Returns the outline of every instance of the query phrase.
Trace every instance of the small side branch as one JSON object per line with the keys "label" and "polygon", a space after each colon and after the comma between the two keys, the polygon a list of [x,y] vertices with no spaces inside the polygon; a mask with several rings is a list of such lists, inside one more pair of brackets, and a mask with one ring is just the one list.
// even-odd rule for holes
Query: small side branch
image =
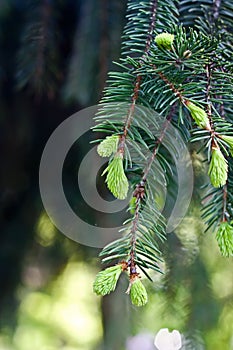
{"label": "small side branch", "polygon": [[216,140],[216,133],[214,127],[213,119],[212,116],[212,112],[211,93],[211,89],[212,71],[211,64],[207,64],[206,67],[206,76],[207,80],[206,89],[206,95],[207,109],[207,113],[209,121],[210,127],[210,131],[212,142],[212,148],[217,148],[219,147]]}
{"label": "small side branch", "polygon": [[[137,273],[135,260],[136,256],[136,246],[137,234],[137,230],[139,223],[139,217],[141,201],[144,195],[143,196],[144,190],[144,184],[141,184],[139,187],[138,184],[134,193],[134,197],[136,197],[136,205],[134,217],[130,233],[131,235],[131,239],[130,246],[131,244],[130,257],[128,262],[128,266],[130,267],[130,275],[133,275]],[[141,191],[143,188],[143,192]]]}
{"label": "small side branch", "polygon": [[211,81],[212,77],[211,74],[212,74],[210,65],[209,63],[206,67],[206,76],[207,80],[206,89],[206,95],[207,109],[207,113],[209,120],[211,128],[212,130],[213,128],[212,112],[211,101],[210,93],[211,89]]}
{"label": "small side branch", "polygon": [[223,188],[223,213],[222,220],[223,222],[227,221],[227,197],[228,191],[227,186],[226,184]]}
{"label": "small side branch", "polygon": [[175,105],[173,105],[168,116],[167,117],[164,123],[164,126],[162,132],[160,136],[157,140],[153,152],[149,161],[146,168],[145,167],[144,173],[142,179],[143,182],[146,182],[147,178],[153,162],[157,154],[158,149],[164,138],[167,130],[171,122],[175,107]]}
{"label": "small side branch", "polygon": [[[223,101],[223,97],[221,94],[219,97],[220,102],[220,106],[219,110],[220,116],[224,119],[226,119],[225,109]],[[222,66],[221,68],[221,72],[224,72],[224,70]]]}
{"label": "small side branch", "polygon": [[155,28],[156,16],[157,12],[158,0],[154,0],[152,5],[151,12],[151,21],[149,30],[146,42],[145,53],[146,54],[148,53],[153,39],[153,33]]}
{"label": "small side branch", "polygon": [[158,151],[158,149],[162,142],[165,136],[167,130],[171,122],[174,111],[175,105],[173,105],[169,114],[164,123],[160,137],[157,140],[152,154],[149,160],[147,165],[144,170],[141,180],[136,186],[133,196],[136,198],[136,202],[134,218],[132,222],[131,231],[130,230],[131,238],[131,244],[130,257],[128,263],[129,268],[130,266],[130,275],[134,275],[137,274],[136,263],[135,264],[136,252],[137,231],[138,227],[140,218],[140,211],[141,203],[145,196],[145,187],[148,175],[150,170]]}
{"label": "small side branch", "polygon": [[[125,154],[124,153],[126,140],[129,128],[130,128],[134,113],[136,103],[138,99],[139,95],[140,88],[142,76],[138,75],[137,74],[134,87],[134,91],[130,107],[126,117],[123,131],[123,135],[122,135],[120,140],[118,149],[119,153]],[[153,37],[153,33],[155,28],[156,16],[157,12],[158,0],[154,0],[152,3],[150,21],[149,29],[146,41],[144,53],[141,58],[139,62],[141,64],[148,53],[150,49]]]}
{"label": "small side branch", "polygon": [[121,135],[118,148],[118,152],[124,154],[126,138],[129,130],[134,113],[136,102],[138,98],[140,86],[141,78],[142,77],[138,75],[135,82],[134,91],[131,104],[127,115],[126,118],[124,126],[123,135]]}
{"label": "small side branch", "polygon": [[[169,86],[171,90],[175,95],[179,97],[180,101],[184,104],[185,104],[185,99],[182,94],[174,85],[171,81],[169,81],[167,77],[161,72],[156,72],[160,77],[166,84],[167,85]],[[158,68],[156,66],[152,66],[156,69]]]}

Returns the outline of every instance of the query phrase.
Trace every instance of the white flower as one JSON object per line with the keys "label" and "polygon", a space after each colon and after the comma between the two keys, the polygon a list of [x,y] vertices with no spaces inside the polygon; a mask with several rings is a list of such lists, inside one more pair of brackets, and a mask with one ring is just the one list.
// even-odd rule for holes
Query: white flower
{"label": "white flower", "polygon": [[160,331],[156,334],[154,342],[154,344],[157,348],[159,350],[177,350],[181,349],[182,346],[181,335],[178,330],[174,330],[171,332],[169,332],[167,328],[163,328],[165,329],[160,329]]}

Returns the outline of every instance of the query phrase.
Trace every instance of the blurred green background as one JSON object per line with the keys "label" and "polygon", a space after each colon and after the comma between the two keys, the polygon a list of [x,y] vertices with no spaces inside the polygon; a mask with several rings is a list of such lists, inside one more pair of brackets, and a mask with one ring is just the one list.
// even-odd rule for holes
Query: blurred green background
{"label": "blurred green background", "polygon": [[[55,228],[44,211],[40,196],[38,182],[38,172],[41,154],[48,138],[56,127],[70,115],[87,106],[97,103],[101,96],[109,69],[113,68],[111,62],[119,57],[121,36],[125,20],[126,0],[62,0],[52,1],[0,0],[0,140],[2,169],[0,179],[1,226],[0,243],[0,350],[122,350],[153,350],[153,336],[161,328],[177,329],[186,336],[186,344],[182,349],[233,350],[233,261],[220,256],[213,233],[202,234],[204,230],[200,218],[200,209],[197,204],[200,195],[197,191],[189,213],[176,233],[169,234],[166,248],[164,268],[167,272],[165,276],[154,275],[154,283],[145,282],[149,291],[149,304],[141,310],[132,307],[125,293],[127,282],[122,276],[115,293],[101,300],[92,293],[92,285],[95,275],[99,270],[98,249],[83,246],[68,239]],[[72,179],[72,172],[76,171],[76,163],[81,155],[75,152],[68,167],[71,178],[67,185],[75,200],[79,201]],[[201,157],[192,151],[198,186],[203,182]],[[86,218],[91,218],[92,213],[86,212]],[[88,141],[82,145],[84,152]],[[140,333],[141,337],[131,338]]]}

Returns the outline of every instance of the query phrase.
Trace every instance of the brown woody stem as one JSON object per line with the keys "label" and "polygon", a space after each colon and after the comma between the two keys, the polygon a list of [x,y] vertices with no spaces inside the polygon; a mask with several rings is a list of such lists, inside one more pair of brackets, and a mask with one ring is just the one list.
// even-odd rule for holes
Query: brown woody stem
{"label": "brown woody stem", "polygon": [[227,207],[227,186],[226,184],[223,188],[223,215],[222,220],[223,222],[227,221],[226,215]]}
{"label": "brown woody stem", "polygon": [[[185,104],[185,99],[182,94],[174,85],[171,81],[169,81],[167,77],[161,72],[156,72],[160,77],[170,88],[174,93],[175,95],[179,97],[180,101],[184,104]],[[158,69],[156,68],[158,67],[154,66],[155,69]]]}
{"label": "brown woody stem", "polygon": [[136,197],[136,205],[134,217],[132,224],[131,230],[130,232],[132,237],[131,240],[131,244],[130,257],[128,262],[130,269],[130,277],[137,273],[135,260],[136,250],[137,230],[139,221],[141,200],[142,201],[145,195],[145,186],[147,179],[148,174],[151,168],[153,162],[157,154],[158,149],[164,138],[168,127],[172,119],[173,114],[175,105],[173,105],[169,114],[164,123],[164,128],[163,126],[162,132],[160,136],[157,140],[152,154],[144,171],[142,176],[142,180],[136,186],[133,196]]}
{"label": "brown woody stem", "polygon": [[[137,74],[134,87],[134,91],[130,107],[126,117],[123,131],[123,135],[121,136],[118,148],[118,152],[124,154],[125,148],[125,144],[129,128],[130,128],[134,113],[135,109],[135,106],[138,99],[140,88],[141,81],[142,77],[138,75]],[[153,33],[155,26],[156,16],[157,10],[158,0],[154,0],[152,3],[151,10],[151,19],[147,38],[144,52],[140,60],[140,66],[143,61],[145,57],[148,53],[150,48],[153,37]]]}

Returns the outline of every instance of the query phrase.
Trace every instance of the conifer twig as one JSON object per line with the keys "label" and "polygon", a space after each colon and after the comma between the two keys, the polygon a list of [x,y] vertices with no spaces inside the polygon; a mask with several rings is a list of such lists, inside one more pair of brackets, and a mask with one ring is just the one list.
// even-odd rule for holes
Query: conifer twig
{"label": "conifer twig", "polygon": [[207,80],[206,87],[206,93],[207,111],[207,115],[209,120],[210,128],[209,132],[210,131],[212,142],[212,148],[214,147],[218,147],[218,145],[215,136],[216,136],[216,132],[215,132],[213,120],[212,115],[212,108],[210,92],[211,90],[212,68],[211,70],[211,64],[207,64],[206,67],[206,76]]}
{"label": "conifer twig", "polygon": [[228,221],[227,220],[226,216],[227,214],[227,193],[228,195],[227,183],[223,188],[223,213],[222,222]]}
{"label": "conifer twig", "polygon": [[136,269],[135,256],[136,241],[137,239],[136,234],[139,222],[140,213],[140,209],[141,203],[145,196],[145,186],[149,172],[157,154],[158,149],[162,142],[165,136],[168,127],[169,127],[174,111],[174,104],[164,123],[160,137],[156,140],[154,149],[146,167],[145,168],[140,182],[136,186],[133,196],[136,197],[136,201],[134,217],[130,233],[132,237],[131,240],[131,246],[129,263],[130,269],[130,274],[132,275],[137,273]]}
{"label": "conifer twig", "polygon": [[[120,154],[121,153],[124,154],[126,138],[133,118],[136,103],[138,99],[141,82],[142,77],[138,74],[135,81],[133,97],[132,98],[130,107],[126,117],[123,130],[123,134],[120,138],[118,150]],[[152,3],[151,11],[151,15],[149,29],[146,41],[144,53],[139,61],[140,66],[145,56],[148,54],[152,41],[153,37],[153,33],[155,26],[156,16],[157,10],[158,0],[154,0]]]}

